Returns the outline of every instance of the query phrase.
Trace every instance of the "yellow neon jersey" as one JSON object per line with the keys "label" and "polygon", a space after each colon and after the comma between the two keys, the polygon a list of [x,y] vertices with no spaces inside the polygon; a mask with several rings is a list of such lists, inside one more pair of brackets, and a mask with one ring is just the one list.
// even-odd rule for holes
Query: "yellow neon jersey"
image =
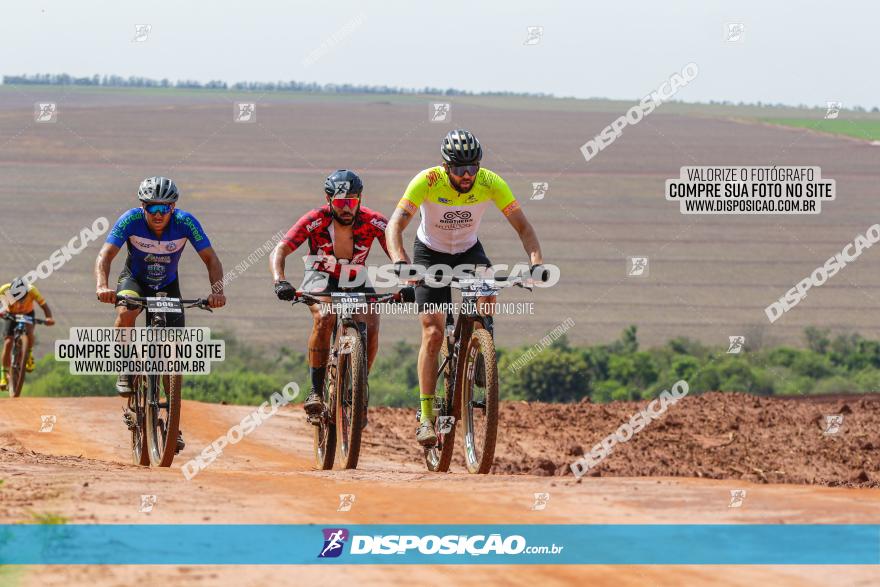
{"label": "yellow neon jersey", "polygon": [[507,184],[500,176],[485,168],[480,168],[470,192],[460,193],[451,186],[448,175],[442,165],[422,171],[411,180],[398,206],[413,214],[418,208],[422,214],[416,238],[435,251],[456,254],[466,251],[477,242],[477,234],[481,219],[487,207],[492,203],[507,216],[520,207]]}
{"label": "yellow neon jersey", "polygon": [[0,286],[0,308],[13,314],[28,314],[34,310],[34,301],[43,306],[45,301],[38,289],[33,284],[29,285],[26,294],[20,299],[16,301],[12,291],[10,291],[11,287],[11,282]]}

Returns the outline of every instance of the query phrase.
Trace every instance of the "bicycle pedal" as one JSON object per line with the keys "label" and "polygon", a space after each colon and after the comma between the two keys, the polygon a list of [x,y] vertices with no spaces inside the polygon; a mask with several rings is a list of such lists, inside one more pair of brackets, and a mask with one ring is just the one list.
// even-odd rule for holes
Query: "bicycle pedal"
{"label": "bicycle pedal", "polygon": [[321,424],[323,418],[323,414],[312,414],[307,416],[306,420],[307,418],[308,423],[314,426],[317,426]]}

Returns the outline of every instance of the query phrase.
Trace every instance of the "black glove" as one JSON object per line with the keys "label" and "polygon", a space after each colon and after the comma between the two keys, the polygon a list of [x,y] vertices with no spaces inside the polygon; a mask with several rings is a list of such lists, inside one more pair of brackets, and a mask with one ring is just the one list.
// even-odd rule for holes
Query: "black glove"
{"label": "black glove", "polygon": [[550,279],[549,270],[545,268],[543,264],[535,264],[530,267],[530,272],[533,279],[538,282],[546,282]]}
{"label": "black glove", "polygon": [[295,296],[295,288],[286,280],[275,282],[274,287],[274,291],[276,295],[280,300],[289,301],[293,300]]}

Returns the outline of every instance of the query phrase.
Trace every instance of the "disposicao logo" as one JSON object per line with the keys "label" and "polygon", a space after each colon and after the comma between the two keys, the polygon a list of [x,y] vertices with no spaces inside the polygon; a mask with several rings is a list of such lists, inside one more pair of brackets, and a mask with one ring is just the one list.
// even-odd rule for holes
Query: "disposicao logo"
{"label": "disposicao logo", "polygon": [[322,530],[324,537],[323,547],[317,558],[334,558],[338,557],[342,554],[344,545],[349,537],[349,531],[344,528],[326,528]]}

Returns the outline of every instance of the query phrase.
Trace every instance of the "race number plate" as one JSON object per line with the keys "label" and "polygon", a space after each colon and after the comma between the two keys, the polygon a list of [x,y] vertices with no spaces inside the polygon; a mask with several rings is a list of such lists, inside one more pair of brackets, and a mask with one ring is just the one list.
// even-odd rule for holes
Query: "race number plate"
{"label": "race number plate", "polygon": [[476,278],[471,280],[460,280],[461,294],[463,298],[478,297],[492,296],[496,295],[497,291],[493,286],[495,282],[493,280]]}
{"label": "race number plate", "polygon": [[333,303],[342,304],[362,304],[366,303],[366,293],[338,292],[331,292],[331,298]]}
{"label": "race number plate", "polygon": [[182,306],[179,298],[161,297],[147,297],[147,308],[150,313],[182,313]]}
{"label": "race number plate", "polygon": [[344,292],[331,292],[331,297],[333,309],[335,313],[354,312],[364,311],[367,309],[366,298],[366,294],[361,292],[360,293]]}
{"label": "race number plate", "polygon": [[19,315],[15,315],[15,318],[16,322],[21,322],[29,324],[34,324],[34,318],[28,315],[24,314],[25,315],[17,314]]}

